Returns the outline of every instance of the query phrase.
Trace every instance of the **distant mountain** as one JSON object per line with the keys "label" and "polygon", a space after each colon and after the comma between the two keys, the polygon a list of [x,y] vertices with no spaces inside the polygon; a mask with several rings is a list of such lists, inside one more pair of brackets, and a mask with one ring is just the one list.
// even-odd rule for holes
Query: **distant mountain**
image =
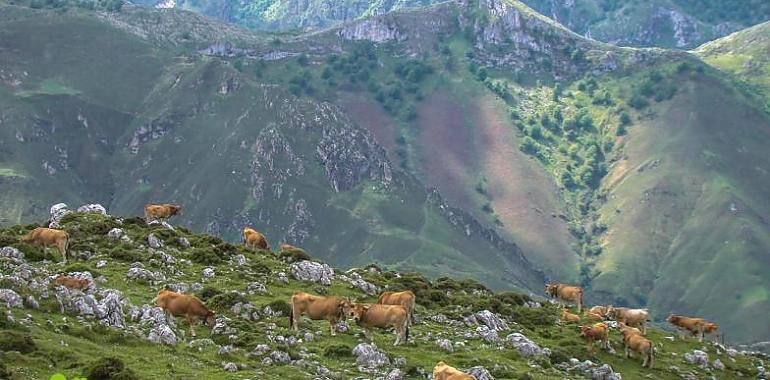
{"label": "distant mountain", "polygon": [[[620,46],[649,46],[690,48],[732,32],[770,19],[770,3],[763,0],[706,1],[678,0],[625,1],[611,0],[579,0],[573,1],[523,0],[527,5],[563,24],[577,33]],[[359,18],[385,13],[395,10],[441,3],[447,0],[349,0],[339,1],[317,0],[304,1],[294,0],[261,0],[246,2],[227,0],[140,0],[141,4],[168,7],[177,7],[195,11],[229,22],[269,31],[316,30]]]}
{"label": "distant mountain", "polygon": [[3,5],[0,15],[0,97],[3,108],[0,132],[0,216],[5,224],[41,220],[51,203],[100,201],[117,213],[138,214],[146,202],[173,201],[186,205],[181,222],[235,241],[242,225],[251,224],[276,239],[306,247],[314,256],[344,267],[376,262],[389,268],[474,277],[495,288],[519,287],[539,292],[545,279],[582,284],[591,303],[650,307],[657,322],[669,312],[700,315],[718,321],[736,342],[770,338],[767,323],[753,316],[770,314],[767,252],[770,181],[770,115],[763,110],[762,94],[733,75],[713,68],[688,51],[618,47],[583,37],[517,1],[486,0],[479,2],[448,2],[424,8],[398,10],[306,34],[270,34],[251,31],[185,11],[124,6],[122,10],[88,9],[79,3]]}

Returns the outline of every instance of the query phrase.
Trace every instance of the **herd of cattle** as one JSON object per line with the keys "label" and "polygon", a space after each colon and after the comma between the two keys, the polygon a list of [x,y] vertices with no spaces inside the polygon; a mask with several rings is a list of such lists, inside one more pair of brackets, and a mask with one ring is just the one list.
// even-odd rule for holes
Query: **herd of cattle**
{"label": "herd of cattle", "polygon": [[[365,337],[372,340],[372,328],[393,329],[396,335],[395,345],[409,342],[409,329],[414,320],[416,295],[410,290],[399,292],[385,292],[380,295],[376,304],[357,303],[348,298],[316,295],[295,291],[291,297],[291,313],[288,318],[292,329],[298,330],[301,317],[305,316],[312,320],[327,320],[330,324],[330,335],[336,335],[335,327],[342,319],[351,318],[364,330]],[[643,359],[642,367],[652,368],[655,350],[653,342],[646,337],[646,328],[650,315],[648,310],[608,306],[593,306],[582,315],[596,323],[589,325],[579,325],[580,334],[586,341],[588,352],[595,353],[594,342],[600,342],[605,349],[613,351],[609,340],[610,325],[606,321],[616,321],[622,338],[626,357],[631,357],[632,352],[639,353]],[[153,301],[169,315],[176,317],[186,317],[193,337],[195,336],[194,325],[200,320],[204,320],[209,327],[213,327],[215,322],[215,312],[207,308],[203,302],[194,296],[161,289]],[[546,284],[545,294],[558,301],[562,305],[561,323],[580,323],[583,309],[583,291],[581,287],[562,284]],[[45,251],[49,247],[56,247],[66,263],[70,238],[66,231],[50,228],[38,227],[21,237],[20,241],[42,247]],[[681,335],[685,330],[702,341],[705,335],[710,334],[719,339],[718,325],[701,318],[693,318],[671,314],[666,320],[677,329]],[[180,213],[182,207],[169,204],[145,206],[145,222],[162,221]],[[433,378],[437,380],[469,380],[475,378],[456,369],[441,361],[434,367]],[[249,249],[270,250],[269,245],[264,235],[247,226],[243,231],[243,243]],[[60,275],[54,279],[54,284],[75,289],[84,289],[91,285],[88,280]],[[577,314],[573,314],[563,303],[576,303]],[[287,244],[281,244],[282,249],[295,248]]]}

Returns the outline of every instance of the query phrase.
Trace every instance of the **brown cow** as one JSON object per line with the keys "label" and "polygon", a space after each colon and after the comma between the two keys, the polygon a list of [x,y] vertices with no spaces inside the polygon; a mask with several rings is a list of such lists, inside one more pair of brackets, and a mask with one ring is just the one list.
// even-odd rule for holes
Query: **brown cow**
{"label": "brown cow", "polygon": [[88,288],[92,283],[88,280],[89,279],[72,277],[64,275],[58,275],[54,280],[54,284],[66,287],[70,289],[75,289],[84,290]]}
{"label": "brown cow", "polygon": [[270,247],[264,235],[254,229],[246,226],[243,230],[243,242],[247,248],[256,250],[258,248],[264,250],[270,250]]}
{"label": "brown cow", "polygon": [[26,243],[37,246],[42,246],[45,253],[47,254],[47,250],[50,245],[56,247],[63,258],[63,261],[66,265],[68,248],[70,240],[68,233],[66,231],[42,227],[39,227],[20,237],[20,241]]}
{"label": "brown cow", "polygon": [[393,345],[398,345],[403,342],[408,344],[409,334],[409,314],[406,308],[400,305],[368,304],[356,304],[348,310],[349,316],[353,318],[358,325],[363,327],[366,336],[370,341],[373,340],[371,329],[375,327],[386,329],[390,327],[394,327],[397,338]]}
{"label": "brown cow", "polygon": [[210,310],[195,296],[175,292],[165,289],[161,289],[153,301],[167,313],[175,317],[185,316],[190,326],[191,335],[196,336],[194,325],[200,318],[204,318],[208,326],[213,328],[215,323],[216,314]]}
{"label": "brown cow", "polygon": [[280,250],[283,251],[300,250],[302,250],[297,247],[294,246],[287,243],[281,243],[280,246]]}
{"label": "brown cow", "polygon": [[467,374],[452,367],[440,360],[434,368],[433,373],[433,380],[476,380],[475,376]]}
{"label": "brown cow", "polygon": [[638,327],[641,329],[642,334],[646,334],[646,326],[649,319],[649,311],[646,309],[633,309],[622,307],[616,308],[612,306],[609,306],[607,312],[606,317],[629,326]]}
{"label": "brown cow", "polygon": [[706,321],[702,318],[694,318],[670,314],[666,319],[667,322],[676,327],[679,334],[680,338],[684,338],[683,331],[685,330],[689,331],[692,336],[701,335],[701,323]]}
{"label": "brown cow", "polygon": [[587,311],[590,313],[596,314],[605,317],[609,308],[606,306],[593,306]]}
{"label": "brown cow", "polygon": [[577,312],[581,314],[583,302],[583,289],[580,287],[561,284],[546,284],[545,289],[547,295],[560,301],[571,302],[575,302],[577,305]]}
{"label": "brown cow", "polygon": [[149,204],[145,206],[145,215],[146,223],[149,224],[154,220],[163,221],[173,216],[181,213],[181,206],[176,205],[172,204]]}
{"label": "brown cow", "polygon": [[593,321],[603,321],[605,320],[605,316],[602,314],[600,314],[593,312],[589,311],[586,311],[584,314],[587,318]]}
{"label": "brown cow", "polygon": [[630,358],[632,351],[640,353],[644,357],[642,365],[644,367],[652,368],[653,364],[654,351],[654,347],[653,343],[638,332],[631,329],[621,329],[621,336],[622,334],[625,348],[625,353],[627,358]]}
{"label": "brown cow", "polygon": [[567,323],[579,323],[580,321],[580,317],[579,315],[570,313],[568,308],[564,307],[562,310],[561,318],[562,322]]}
{"label": "brown cow", "polygon": [[578,326],[581,332],[580,335],[584,337],[586,341],[586,348],[592,354],[596,352],[594,345],[593,346],[594,341],[600,341],[606,349],[612,351],[609,340],[609,326],[605,323],[597,323],[590,326]]}
{"label": "brown cow", "polygon": [[302,292],[295,291],[291,298],[291,313],[289,317],[291,327],[298,332],[299,321],[302,315],[306,315],[312,320],[328,320],[330,324],[330,332],[332,336],[336,336],[336,325],[339,321],[344,319],[345,311],[353,306],[351,301],[342,298],[318,296]]}
{"label": "brown cow", "polygon": [[716,342],[721,338],[721,334],[718,330],[718,325],[715,323],[704,321],[701,325],[701,340],[702,342],[703,337],[704,339],[706,334],[713,334]]}
{"label": "brown cow", "polygon": [[415,318],[414,314],[416,298],[415,294],[409,290],[399,292],[389,292],[389,291],[381,293],[378,299],[377,304],[389,305],[398,305],[402,306],[406,309],[409,314],[410,318],[410,322],[415,322]]}

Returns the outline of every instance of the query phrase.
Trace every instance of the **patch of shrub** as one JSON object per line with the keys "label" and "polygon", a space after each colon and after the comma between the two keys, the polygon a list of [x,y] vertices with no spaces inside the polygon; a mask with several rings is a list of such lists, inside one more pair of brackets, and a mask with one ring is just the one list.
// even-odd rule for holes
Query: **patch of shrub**
{"label": "patch of shrub", "polygon": [[83,240],[91,237],[104,236],[113,228],[119,227],[117,222],[109,216],[93,213],[80,213],[74,212],[64,216],[60,222],[63,227],[70,235],[73,240]]}
{"label": "patch of shrub", "polygon": [[94,278],[101,276],[100,272],[95,270],[87,264],[83,263],[74,263],[67,266],[63,269],[63,273],[76,272],[90,272]]}
{"label": "patch of shrub", "polygon": [[552,364],[560,363],[565,362],[569,362],[571,355],[570,355],[563,350],[559,348],[554,348],[551,352],[550,359]]}
{"label": "patch of shrub", "polygon": [[221,252],[213,248],[201,248],[197,247],[191,249],[188,251],[189,259],[194,262],[203,265],[215,265],[220,264],[224,262],[226,258]]}
{"label": "patch of shrub", "polygon": [[[449,304],[449,298],[445,291],[437,290],[428,290],[423,298],[427,299],[427,307],[431,304],[436,304],[441,306],[445,306]],[[420,303],[419,300],[420,299],[418,296],[418,303]]]}
{"label": "patch of shrub", "polygon": [[87,369],[86,378],[90,380],[139,380],[139,378],[132,370],[125,366],[122,360],[114,357],[106,357],[97,360]]}
{"label": "patch of shrub", "polygon": [[139,261],[144,261],[145,258],[143,253],[135,249],[126,243],[121,243],[108,250],[108,256],[112,258],[131,263]]}
{"label": "patch of shrub", "polygon": [[312,258],[303,249],[298,248],[292,249],[280,250],[279,257],[283,260],[289,263],[305,260],[309,260]]}
{"label": "patch of shrub", "polygon": [[127,227],[130,226],[136,226],[144,228],[147,227],[145,219],[144,219],[140,217],[131,217],[123,220],[123,226]]}
{"label": "patch of shrub", "polygon": [[530,329],[535,329],[536,327],[551,326],[555,325],[557,318],[557,313],[554,308],[548,307],[535,308],[523,307],[514,307],[511,314],[513,320]]}
{"label": "patch of shrub", "polygon": [[222,293],[212,296],[207,303],[209,307],[213,307],[219,309],[228,309],[237,303],[245,303],[249,302],[248,298],[244,295],[236,291],[231,291],[226,293]]}
{"label": "patch of shrub", "polygon": [[440,290],[454,290],[454,291],[463,289],[462,284],[454,279],[447,277],[441,277],[433,281],[432,288]]}
{"label": "patch of shrub", "polygon": [[17,351],[23,354],[26,354],[35,351],[37,347],[32,337],[29,333],[25,333],[14,331],[9,331],[7,330],[0,333],[0,351]]}
{"label": "patch of shrub", "polygon": [[5,364],[1,361],[0,362],[0,379],[10,379],[11,373],[7,368]]}
{"label": "patch of shrub", "polygon": [[279,299],[279,300],[272,301],[272,302],[263,306],[268,306],[275,312],[279,312],[284,316],[289,316],[291,313],[291,306],[288,302]]}
{"label": "patch of shrub", "polygon": [[350,346],[343,344],[338,344],[336,345],[332,345],[325,348],[323,352],[323,356],[329,358],[343,358],[352,356],[352,349]]}
{"label": "patch of shrub", "polygon": [[264,263],[260,261],[256,261],[258,262],[253,262],[250,267],[258,273],[268,274],[272,272],[269,266]]}
{"label": "patch of shrub", "polygon": [[207,301],[213,297],[222,294],[222,291],[216,288],[208,286],[205,286],[201,291],[196,294],[197,297],[204,301]]}

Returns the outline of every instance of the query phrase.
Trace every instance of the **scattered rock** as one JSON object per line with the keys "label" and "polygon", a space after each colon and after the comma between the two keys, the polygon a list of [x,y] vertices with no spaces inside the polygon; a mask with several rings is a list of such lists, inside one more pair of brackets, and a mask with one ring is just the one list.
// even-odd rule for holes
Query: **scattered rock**
{"label": "scattered rock", "polygon": [[99,260],[96,264],[96,269],[100,269],[105,267],[107,264],[106,260]]}
{"label": "scattered rock", "polygon": [[702,368],[706,368],[709,364],[709,360],[708,356],[704,351],[698,350],[693,350],[693,351],[684,355],[684,360],[688,363],[696,365]]}
{"label": "scattered rock", "polygon": [[242,266],[247,264],[247,260],[245,256],[242,254],[238,254],[232,258],[232,262],[237,266]]}
{"label": "scattered rock", "polygon": [[276,363],[287,364],[291,362],[291,359],[288,353],[281,351],[276,350],[276,351],[271,352],[270,357],[272,361]]}
{"label": "scattered rock", "polygon": [[223,364],[223,369],[227,372],[237,372],[238,370],[238,366],[234,363],[230,362]]}
{"label": "scattered rock", "polygon": [[305,260],[290,264],[290,271],[293,277],[298,280],[319,283],[326,286],[330,286],[331,282],[334,277],[334,271],[329,265]]}
{"label": "scattered rock", "polygon": [[164,344],[173,345],[177,343],[177,339],[176,335],[170,327],[166,324],[159,324],[151,329],[150,333],[148,335],[147,339],[152,342],[158,344]]}
{"label": "scattered rock", "polygon": [[63,217],[71,212],[68,207],[65,203],[60,203],[53,205],[50,209],[50,217],[49,228],[61,228],[60,222]]}
{"label": "scattered rock", "polygon": [[89,204],[81,206],[77,209],[78,214],[79,213],[97,213],[103,215],[107,215],[107,213],[106,208],[99,204]]}
{"label": "scattered rock", "polygon": [[122,238],[124,235],[124,230],[120,228],[112,228],[108,233],[107,235],[109,238],[117,240]]}
{"label": "scattered rock", "polygon": [[541,348],[534,342],[522,334],[520,333],[512,333],[506,337],[505,341],[519,352],[522,356],[526,357],[535,356],[550,356],[551,351],[547,348]]}
{"label": "scattered rock", "polygon": [[621,375],[613,370],[608,364],[604,364],[598,367],[593,368],[589,371],[590,375],[593,380],[622,380]]}
{"label": "scattered rock", "polygon": [[208,280],[214,278],[215,276],[215,272],[213,268],[209,267],[205,268],[204,268],[202,272],[202,277],[204,280]]}
{"label": "scattered rock", "polygon": [[276,280],[280,283],[287,284],[289,283],[289,280],[285,272],[278,272],[276,276]]}
{"label": "scattered rock", "polygon": [[721,360],[717,358],[711,363],[711,367],[715,369],[720,371],[724,371],[725,370],[725,366],[721,361]]}
{"label": "scattered rock", "polygon": [[405,375],[400,369],[397,368],[392,370],[385,376],[385,380],[400,380],[404,379]]}
{"label": "scattered rock", "polygon": [[129,269],[126,276],[127,279],[135,281],[161,281],[165,280],[165,276],[158,272],[154,273],[142,268],[138,267],[134,267]]}
{"label": "scattered rock", "polygon": [[264,344],[259,344],[253,349],[252,353],[259,356],[265,355],[269,350],[270,352],[270,347]]}
{"label": "scattered rock", "polygon": [[376,295],[380,293],[380,288],[373,284],[366,281],[357,273],[352,273],[350,277],[344,276],[344,275],[339,278],[346,282],[359,289],[365,293],[369,295]]}
{"label": "scattered rock", "polygon": [[493,313],[488,310],[483,310],[469,316],[464,319],[467,325],[471,326],[475,324],[482,324],[486,326],[490,329],[499,332],[504,331],[509,329],[507,322],[498,315]]}
{"label": "scattered rock", "polygon": [[205,339],[198,339],[192,340],[187,344],[191,348],[196,348],[200,351],[203,351],[204,348],[217,345],[216,344],[213,340],[212,340],[208,338],[203,338]]}
{"label": "scattered rock", "polygon": [[489,343],[494,343],[500,341],[500,337],[496,331],[486,326],[478,326],[475,331],[477,336],[481,337],[484,340]]}
{"label": "scattered rock", "polygon": [[22,298],[19,294],[14,291],[10,289],[0,289],[0,302],[4,303],[7,308],[23,308],[23,303]]}
{"label": "scattered rock", "polygon": [[495,378],[491,375],[489,371],[482,366],[473,366],[475,367],[468,368],[465,372],[473,376],[478,380],[495,380]]}
{"label": "scattered rock", "polygon": [[160,249],[163,245],[162,241],[156,236],[152,233],[148,235],[147,240],[149,247],[156,249]]}
{"label": "scattered rock", "polygon": [[36,310],[39,308],[39,304],[35,297],[31,295],[30,295],[25,299],[25,303],[27,307],[31,309]]}
{"label": "scattered rock", "polygon": [[2,257],[22,260],[24,257],[24,253],[13,247],[7,246],[6,246],[7,247],[3,247],[0,251],[0,257]]}
{"label": "scattered rock", "polygon": [[221,346],[218,351],[218,355],[225,355],[230,353],[234,351],[235,350],[234,346],[230,345],[223,345],[225,346]]}
{"label": "scattered rock", "polygon": [[356,356],[356,364],[360,367],[371,369],[380,367],[390,365],[390,361],[385,353],[377,349],[377,348],[374,344],[360,343],[352,351],[353,355]]}
{"label": "scattered rock", "polygon": [[443,350],[447,352],[453,352],[453,347],[451,341],[447,339],[439,339],[436,341],[436,345]]}
{"label": "scattered rock", "polygon": [[188,239],[184,237],[178,237],[177,240],[178,244],[184,249],[187,249],[191,247],[191,245]]}
{"label": "scattered rock", "polygon": [[247,287],[247,293],[250,294],[261,293],[263,294],[268,292],[265,286],[265,285],[262,284],[258,282],[251,282]]}

